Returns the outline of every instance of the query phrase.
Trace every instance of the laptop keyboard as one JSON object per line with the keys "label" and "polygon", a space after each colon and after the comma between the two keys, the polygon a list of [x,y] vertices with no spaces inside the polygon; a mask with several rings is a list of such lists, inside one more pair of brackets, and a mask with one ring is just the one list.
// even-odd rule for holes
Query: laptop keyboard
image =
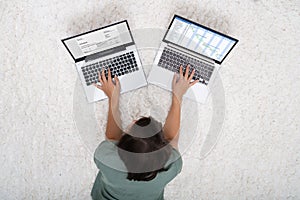
{"label": "laptop keyboard", "polygon": [[99,82],[98,77],[98,71],[102,71],[103,68],[105,73],[106,79],[108,76],[108,68],[109,70],[110,68],[112,77],[115,75],[119,76],[134,72],[138,70],[138,66],[133,52],[129,52],[115,57],[104,60],[99,61],[99,62],[88,65],[82,67],[82,70],[84,77],[87,86],[91,85],[91,84]]}
{"label": "laptop keyboard", "polygon": [[185,71],[187,64],[190,64],[190,72],[189,70],[190,74],[194,68],[195,69],[195,73],[193,77],[194,80],[199,80],[201,84],[202,83],[206,85],[207,85],[210,78],[212,74],[213,68],[214,70],[214,65],[210,65],[198,59],[193,58],[179,52],[173,50],[169,48],[165,47],[160,58],[158,65],[159,66],[174,72],[179,72],[179,68],[181,64],[183,67],[183,71]]}

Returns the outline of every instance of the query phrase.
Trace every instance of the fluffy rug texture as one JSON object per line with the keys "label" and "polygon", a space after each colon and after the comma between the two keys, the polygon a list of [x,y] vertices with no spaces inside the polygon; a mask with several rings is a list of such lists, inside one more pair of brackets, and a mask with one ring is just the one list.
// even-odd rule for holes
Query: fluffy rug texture
{"label": "fluffy rug texture", "polygon": [[[132,1],[85,0],[45,1],[26,0],[24,1],[0,1],[1,38],[0,55],[0,153],[0,199],[89,199],[91,188],[97,172],[93,159],[93,151],[104,138],[108,104],[107,99],[91,105],[87,103],[71,57],[61,43],[60,39],[121,20],[127,19],[134,35],[146,76],[150,71],[156,50],[173,15],[178,14],[240,39],[239,43],[223,63],[212,92],[205,105],[184,100],[182,108],[180,147],[184,163],[182,172],[165,189],[166,200],[184,199],[300,199],[300,146],[299,123],[300,115],[300,63],[299,59],[300,9],[299,1],[274,1],[252,0],[246,1],[206,0],[196,1],[168,0]],[[138,117],[151,115],[163,123],[169,110],[171,96],[169,92],[152,85],[121,95],[122,126],[125,127]]]}

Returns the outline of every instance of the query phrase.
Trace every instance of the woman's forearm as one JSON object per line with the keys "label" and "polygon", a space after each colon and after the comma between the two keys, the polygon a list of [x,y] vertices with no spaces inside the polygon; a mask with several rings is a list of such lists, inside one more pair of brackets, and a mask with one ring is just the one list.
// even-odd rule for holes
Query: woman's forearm
{"label": "woman's forearm", "polygon": [[109,107],[107,124],[106,129],[106,135],[107,139],[114,140],[118,140],[122,137],[121,121],[119,107],[119,99],[115,100],[113,99],[109,99]]}
{"label": "woman's forearm", "polygon": [[172,102],[171,107],[168,114],[164,127],[163,131],[165,135],[164,135],[167,140],[171,141],[175,139],[177,139],[178,141],[180,124],[181,105],[181,99],[178,99],[174,94],[172,97]]}

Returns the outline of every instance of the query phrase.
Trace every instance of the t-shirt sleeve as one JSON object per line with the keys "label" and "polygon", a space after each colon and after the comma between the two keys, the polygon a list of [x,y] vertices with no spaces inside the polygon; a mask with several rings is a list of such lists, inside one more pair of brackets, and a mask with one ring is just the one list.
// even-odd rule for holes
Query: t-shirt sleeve
{"label": "t-shirt sleeve", "polygon": [[172,150],[172,154],[171,155],[168,163],[167,164],[169,163],[170,165],[168,166],[169,168],[171,164],[172,166],[175,170],[176,174],[179,174],[181,172],[183,163],[180,153],[178,152],[179,151],[173,148]]}
{"label": "t-shirt sleeve", "polygon": [[172,180],[181,172],[183,163],[182,160],[180,153],[175,149],[173,147],[172,153],[168,162],[166,163],[165,168],[168,171],[162,172],[161,171],[161,176],[166,184],[170,182]]}
{"label": "t-shirt sleeve", "polygon": [[177,173],[177,174],[181,172],[183,164],[182,158],[179,152],[175,149],[173,149],[175,157],[176,160],[174,164],[176,165]]}
{"label": "t-shirt sleeve", "polygon": [[109,164],[112,160],[111,159],[115,157],[116,151],[116,143],[115,141],[111,141],[105,140],[101,142],[95,151],[94,156],[94,161],[98,169],[103,169],[104,165],[105,165]]}

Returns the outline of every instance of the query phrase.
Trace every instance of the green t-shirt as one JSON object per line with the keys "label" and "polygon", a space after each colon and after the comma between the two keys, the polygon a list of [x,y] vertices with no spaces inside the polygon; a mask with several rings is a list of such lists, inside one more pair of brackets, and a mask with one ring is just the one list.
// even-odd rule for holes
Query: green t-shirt
{"label": "green t-shirt", "polygon": [[94,200],[164,200],[164,188],[171,180],[175,178],[177,174],[181,172],[182,166],[182,160],[180,155],[178,151],[173,148],[172,153],[168,161],[165,166],[166,171],[159,172],[155,178],[149,181],[131,181],[127,179],[127,170],[125,165],[119,156],[117,149],[119,149],[114,142],[109,141],[105,140],[98,146],[95,152],[94,156],[94,160],[99,170],[99,172],[97,176],[92,190],[91,195]]}

